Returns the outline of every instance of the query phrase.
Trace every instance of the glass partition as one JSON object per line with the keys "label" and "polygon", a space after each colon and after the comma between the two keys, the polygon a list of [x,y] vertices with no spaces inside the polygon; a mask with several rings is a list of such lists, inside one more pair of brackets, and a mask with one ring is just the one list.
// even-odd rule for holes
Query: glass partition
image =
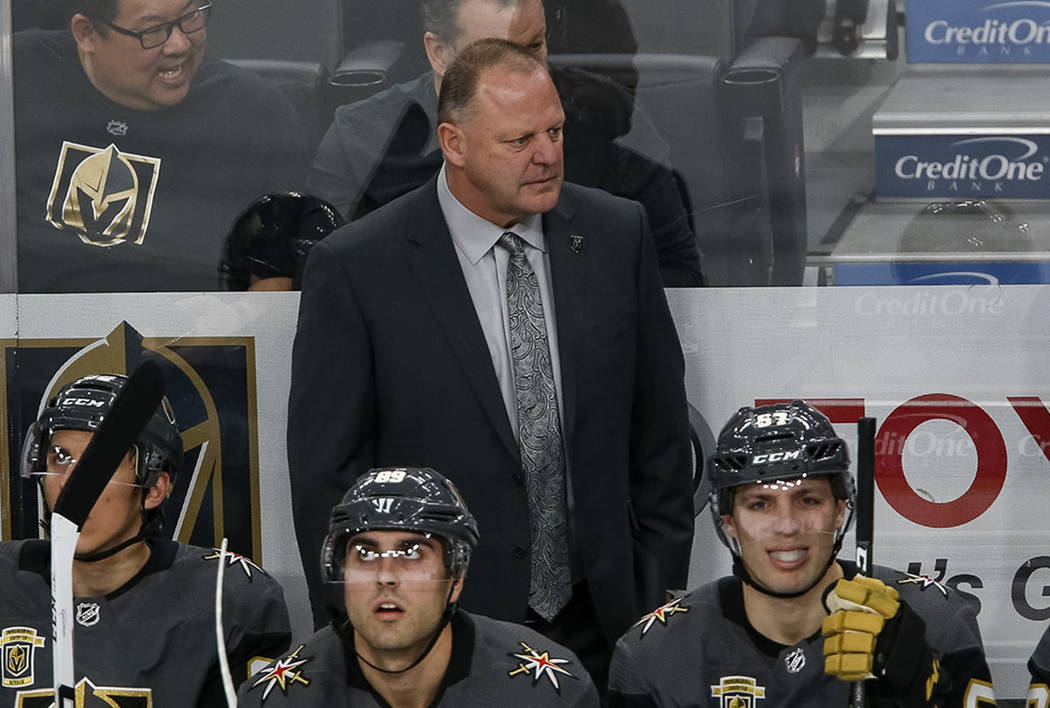
{"label": "glass partition", "polygon": [[[229,534],[242,553],[277,567],[306,618],[288,505],[284,441],[290,354],[299,299],[295,293],[215,292],[298,289],[307,252],[316,241],[427,183],[443,164],[436,133],[437,92],[446,63],[472,39],[500,35],[546,58],[565,111],[565,178],[638,201],[645,209],[685,355],[695,437],[706,447],[737,406],[798,397],[816,400],[850,441],[859,414],[878,417],[876,526],[887,563],[957,588],[975,602],[1002,698],[1021,699],[1027,678],[1024,663],[1048,618],[1045,494],[1049,430],[1044,306],[1049,296],[1050,117],[1042,93],[1050,51],[1046,3],[894,0],[467,0],[423,4],[401,0],[143,0],[157,15],[136,16],[125,2],[72,4],[73,0],[13,0],[0,5],[0,340],[3,346],[4,538],[34,535],[41,514],[35,491],[17,476],[22,433],[54,386],[96,365],[124,367],[146,355],[163,358],[186,442],[195,450],[177,493],[180,538],[205,543]],[[698,519],[691,580],[702,583],[729,570],[704,512]]]}

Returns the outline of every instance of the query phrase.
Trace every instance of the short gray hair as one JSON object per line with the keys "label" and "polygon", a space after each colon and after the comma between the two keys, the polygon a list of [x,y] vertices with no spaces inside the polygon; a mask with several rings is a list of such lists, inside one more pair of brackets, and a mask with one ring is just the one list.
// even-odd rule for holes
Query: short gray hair
{"label": "short gray hair", "polygon": [[503,39],[488,38],[475,41],[459,53],[442,78],[438,104],[438,122],[453,122],[472,106],[481,75],[485,70],[497,67],[516,73],[526,75],[539,71],[548,73],[548,67],[518,45]]}

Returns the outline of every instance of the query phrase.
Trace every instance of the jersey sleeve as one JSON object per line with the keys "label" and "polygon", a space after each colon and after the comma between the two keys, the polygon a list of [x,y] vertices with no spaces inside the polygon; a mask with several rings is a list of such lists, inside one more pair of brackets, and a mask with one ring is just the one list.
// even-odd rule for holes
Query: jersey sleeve
{"label": "jersey sleeve", "polygon": [[951,687],[944,705],[950,708],[976,708],[995,705],[994,689],[975,614],[969,604],[959,598],[951,622],[951,631],[946,645],[939,649],[941,666],[951,681]]}
{"label": "jersey sleeve", "polygon": [[[226,627],[226,648],[231,675],[235,686],[241,685],[248,678],[250,663],[256,659],[272,660],[285,652],[289,647],[291,636],[288,614],[281,587],[260,569],[252,566],[253,577],[238,577],[236,568],[229,568],[225,586],[224,623]],[[226,708],[227,704],[217,663],[208,674],[197,707]]]}
{"label": "jersey sleeve", "polygon": [[281,587],[269,575],[262,575],[255,583],[262,581],[263,591],[247,593],[241,598],[240,616],[231,617],[227,630],[227,649],[231,670],[236,684],[243,682],[249,674],[249,668],[253,660],[260,658],[270,660],[282,654],[289,648],[291,637],[289,617]]}
{"label": "jersey sleeve", "polygon": [[617,643],[611,663],[606,701],[608,708],[660,708],[652,697],[647,684],[632,653],[628,637],[624,637]]}

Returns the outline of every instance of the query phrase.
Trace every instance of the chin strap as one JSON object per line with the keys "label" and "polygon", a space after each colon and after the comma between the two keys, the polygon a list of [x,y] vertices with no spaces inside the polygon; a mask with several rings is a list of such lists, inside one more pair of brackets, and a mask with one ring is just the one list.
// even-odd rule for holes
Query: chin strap
{"label": "chin strap", "polygon": [[131,546],[144,540],[148,537],[145,529],[141,529],[138,533],[132,537],[108,549],[78,554],[73,555],[75,560],[83,562],[96,562],[110,557],[130,546]]}
{"label": "chin strap", "polygon": [[438,624],[426,646],[417,659],[404,668],[393,670],[383,668],[376,665],[366,659],[357,652],[352,639],[352,628],[347,620],[343,630],[351,638],[347,643],[350,650],[358,659],[374,670],[387,674],[400,674],[406,672],[420,664],[428,655],[433,648],[444,628],[448,625],[456,611],[457,604],[450,601],[456,582],[452,582],[446,602],[446,607]]}
{"label": "chin strap", "polygon": [[739,555],[734,552],[732,572],[744,582],[756,590],[766,595],[777,598],[788,599],[802,596],[809,592],[821,582],[827,571],[835,561],[841,548],[842,539],[840,537],[835,543],[828,560],[821,572],[814,581],[804,588],[794,592],[778,592],[764,586],[760,583],[750,574]]}

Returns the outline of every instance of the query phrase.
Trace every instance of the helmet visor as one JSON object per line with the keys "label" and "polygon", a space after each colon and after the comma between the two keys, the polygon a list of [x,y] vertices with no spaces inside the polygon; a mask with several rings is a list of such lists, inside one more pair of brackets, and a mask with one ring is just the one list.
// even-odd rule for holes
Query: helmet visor
{"label": "helmet visor", "polygon": [[725,525],[727,534],[741,547],[748,543],[754,543],[788,562],[801,554],[789,551],[832,546],[844,523],[845,503],[838,499],[825,479],[798,478],[791,480],[781,480],[743,485],[736,489],[731,510],[722,511],[731,514],[730,518],[721,520]]}
{"label": "helmet visor", "polygon": [[323,553],[323,575],[326,583],[345,584],[391,584],[448,582],[447,547],[441,540],[427,533],[387,530],[369,530],[357,533],[346,530],[327,539]]}

